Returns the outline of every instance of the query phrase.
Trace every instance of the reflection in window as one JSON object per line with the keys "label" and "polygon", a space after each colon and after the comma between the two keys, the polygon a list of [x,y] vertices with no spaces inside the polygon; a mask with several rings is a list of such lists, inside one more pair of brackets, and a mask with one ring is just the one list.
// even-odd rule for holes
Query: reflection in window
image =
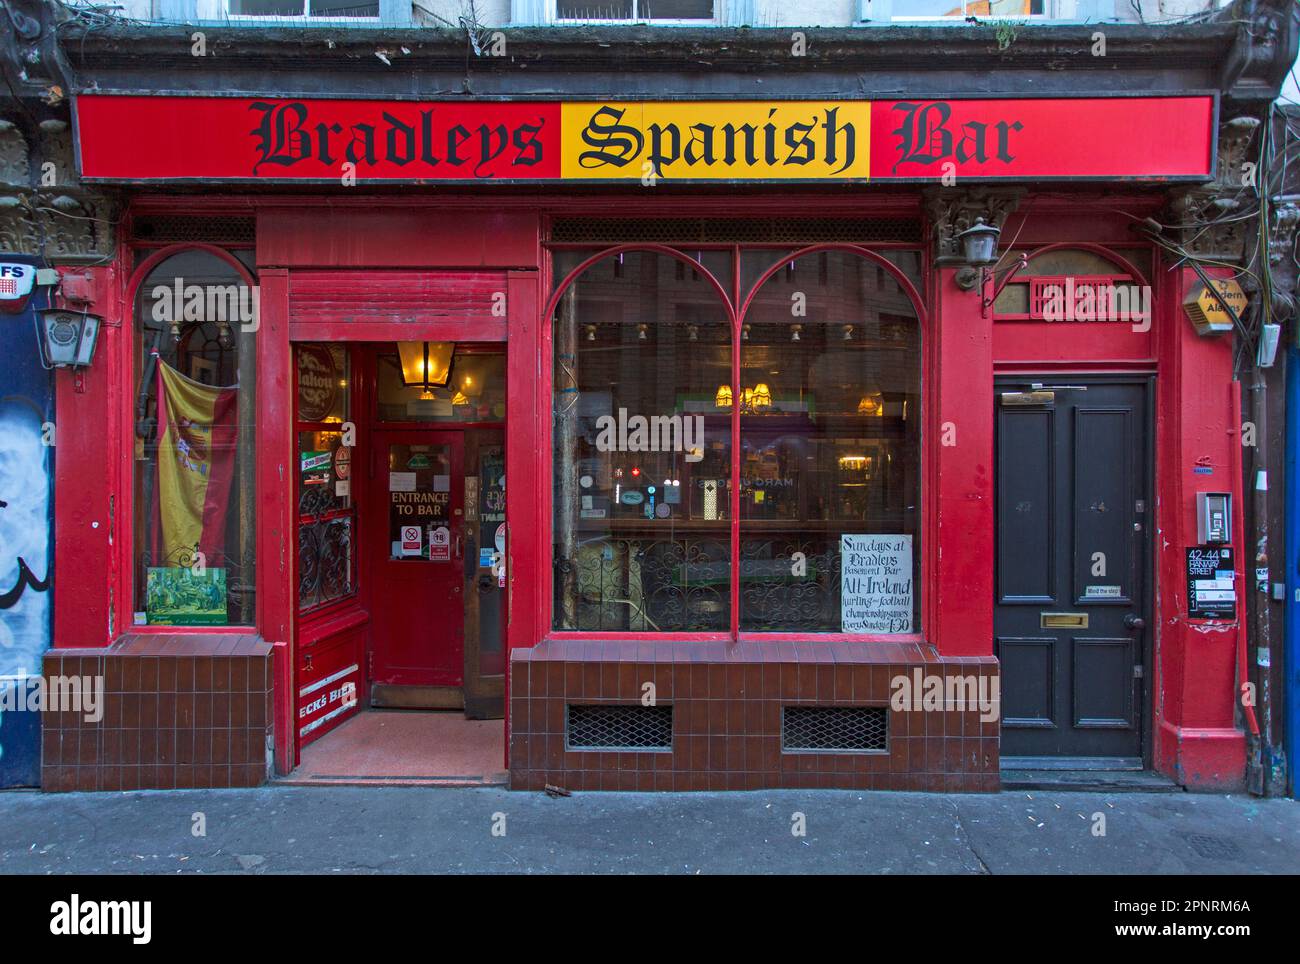
{"label": "reflection in window", "polygon": [[554,624],[557,629],[674,631],[730,628],[730,543],[728,488],[731,471],[730,411],[717,405],[716,388],[730,379],[731,329],[722,303],[705,278],[690,270],[679,272],[676,258],[631,251],[595,263],[566,291],[554,318]]}
{"label": "reflection in window", "polygon": [[352,18],[377,18],[379,14],[379,0],[227,0],[227,12],[233,16],[286,17],[313,17],[339,19]]}
{"label": "reflection in window", "polygon": [[300,611],[305,611],[352,595],[356,590],[353,552],[356,511],[353,493],[352,447],[344,445],[343,424],[348,418],[351,387],[347,353],[343,345],[306,343],[293,346],[297,381],[298,472],[297,487],[299,524],[298,557]]}
{"label": "reflection in window", "polygon": [[920,336],[914,309],[891,276],[872,262],[851,253],[831,251],[804,256],[776,273],[758,293],[744,320],[741,345],[741,386],[726,386],[740,409],[741,629],[884,633],[915,632],[919,600]]}
{"label": "reflection in window", "polygon": [[138,337],[134,492],[135,598],[136,621],[164,625],[251,625],[255,618],[255,423],[254,336],[257,306],[255,293],[229,263],[204,250],[181,251],[157,265],[141,285],[134,310]]}

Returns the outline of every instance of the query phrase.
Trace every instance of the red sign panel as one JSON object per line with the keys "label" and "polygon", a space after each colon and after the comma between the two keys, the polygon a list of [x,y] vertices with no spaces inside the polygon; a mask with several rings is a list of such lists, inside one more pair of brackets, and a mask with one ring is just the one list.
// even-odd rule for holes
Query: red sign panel
{"label": "red sign panel", "polygon": [[1211,175],[1213,168],[1215,102],[1210,96],[1180,97],[902,101],[873,103],[871,179],[955,177],[959,179],[1020,178],[1139,178],[1162,179]]}
{"label": "red sign panel", "polygon": [[[595,172],[563,155],[610,136],[608,127],[597,129],[609,108],[600,102],[442,102],[86,94],[76,98],[76,125],[82,177],[93,181],[317,182],[461,180],[564,181],[569,179],[625,181],[654,170],[655,149],[669,134],[699,170],[679,176],[661,170],[663,180],[783,181],[819,179],[806,155],[813,122],[781,138],[753,119],[755,101],[705,102],[678,101],[644,105],[645,130],[633,123],[619,127],[619,166]],[[1212,96],[874,101],[866,114],[860,101],[845,101],[835,112],[835,145],[861,145],[870,162],[856,167],[854,180],[975,181],[1007,179],[1205,179],[1213,173],[1215,101]],[[798,103],[773,101],[771,114]],[[673,116],[670,132],[654,117]],[[816,102],[821,117],[830,102]]]}

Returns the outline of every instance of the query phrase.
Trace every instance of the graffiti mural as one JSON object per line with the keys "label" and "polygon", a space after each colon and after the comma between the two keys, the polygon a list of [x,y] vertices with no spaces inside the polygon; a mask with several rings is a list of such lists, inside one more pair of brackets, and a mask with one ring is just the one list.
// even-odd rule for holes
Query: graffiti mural
{"label": "graffiti mural", "polygon": [[[0,314],[0,688],[9,688],[8,695],[0,689],[0,787],[33,786],[39,783],[40,713],[13,707],[22,703],[13,697],[14,678],[40,673],[42,655],[50,646],[52,594],[50,588],[52,565],[52,485],[55,448],[50,446],[53,411],[51,380],[39,361],[33,311],[45,304],[40,290],[19,314]],[[34,259],[5,256],[4,261],[32,263]]]}

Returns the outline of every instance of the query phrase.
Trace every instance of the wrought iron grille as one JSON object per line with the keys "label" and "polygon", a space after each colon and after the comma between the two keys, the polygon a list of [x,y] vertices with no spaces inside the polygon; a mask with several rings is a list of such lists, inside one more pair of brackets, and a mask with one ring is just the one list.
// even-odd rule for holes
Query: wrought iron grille
{"label": "wrought iron grille", "polygon": [[256,239],[255,219],[248,217],[222,217],[192,218],[162,215],[158,216],[143,216],[135,219],[132,226],[133,238],[142,242],[165,244],[200,242],[221,245],[252,245]]}
{"label": "wrought iron grille", "polygon": [[[742,541],[740,565],[741,629],[756,631],[800,631],[821,632],[838,627],[840,616],[841,578],[841,557],[837,536],[830,538],[813,536],[808,539],[747,539]],[[796,553],[803,553],[807,574],[797,577],[792,574],[792,561]]]}
{"label": "wrought iron grille", "polygon": [[351,518],[346,516],[299,524],[299,605],[305,609],[349,595],[352,591]]}
{"label": "wrought iron grille", "polygon": [[920,220],[912,219],[851,218],[774,218],[751,219],[731,218],[678,218],[656,219],[614,218],[607,219],[559,218],[552,223],[551,240],[555,242],[626,243],[803,243],[832,242],[860,243],[877,242],[915,243],[921,240]]}
{"label": "wrought iron grille", "polygon": [[846,707],[784,706],[782,722],[782,746],[784,751],[839,751],[844,752],[883,751],[887,749],[887,712],[885,707]]}
{"label": "wrought iron grille", "polygon": [[556,557],[557,628],[600,631],[691,631],[726,630],[729,625],[729,546],[723,539],[609,539],[583,545],[574,558]]}
{"label": "wrought iron grille", "polygon": [[672,749],[672,705],[647,706],[636,704],[629,705],[615,704],[583,705],[569,704],[567,708],[567,746],[571,749],[636,750],[659,750]]}

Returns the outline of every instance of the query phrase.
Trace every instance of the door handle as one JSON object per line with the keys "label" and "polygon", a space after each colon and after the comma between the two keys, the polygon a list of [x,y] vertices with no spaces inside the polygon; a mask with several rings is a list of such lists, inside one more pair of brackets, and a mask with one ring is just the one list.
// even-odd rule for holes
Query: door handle
{"label": "door handle", "polygon": [[1144,629],[1146,624],[1144,619],[1132,613],[1124,615],[1123,621],[1125,626],[1130,629]]}
{"label": "door handle", "polygon": [[463,559],[463,546],[462,535],[458,534],[455,541],[456,546],[455,555],[457,559]]}

